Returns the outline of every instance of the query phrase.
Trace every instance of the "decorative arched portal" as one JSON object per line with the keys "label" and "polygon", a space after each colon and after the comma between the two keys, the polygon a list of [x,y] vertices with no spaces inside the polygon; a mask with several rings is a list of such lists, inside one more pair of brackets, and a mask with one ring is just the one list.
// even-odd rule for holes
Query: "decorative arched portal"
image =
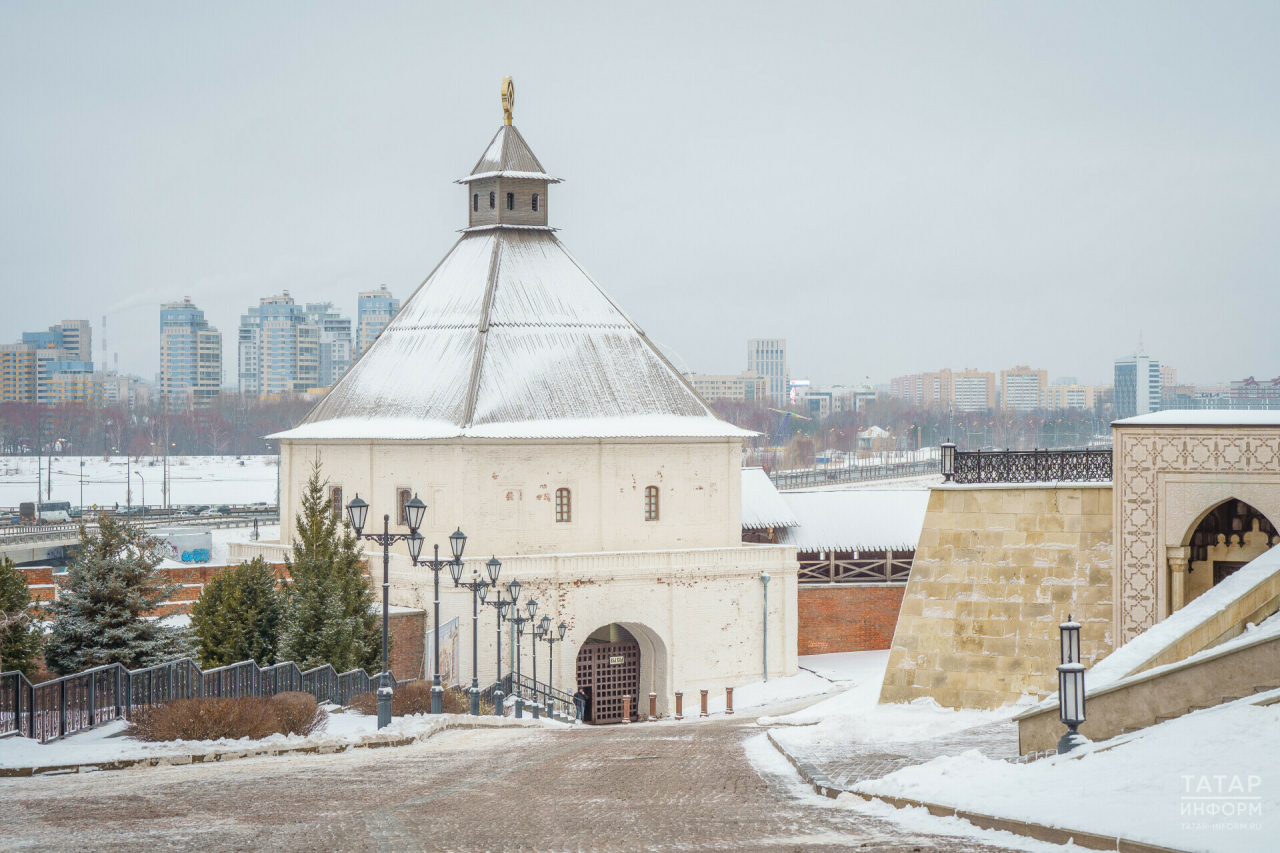
{"label": "decorative arched portal", "polygon": [[665,710],[667,656],[665,644],[649,627],[635,623],[615,622],[601,627],[592,632],[579,649],[576,660],[577,686],[590,694],[590,708],[584,721],[597,724],[621,722],[623,718],[623,696],[631,696],[630,720],[638,721],[642,708],[647,715],[647,697],[650,692],[658,693],[660,714]]}
{"label": "decorative arched portal", "polygon": [[1204,512],[1184,538],[1182,547],[1168,549],[1171,593],[1170,610],[1175,611],[1204,593],[1279,542],[1275,525],[1263,513],[1244,501],[1230,498],[1215,505]]}

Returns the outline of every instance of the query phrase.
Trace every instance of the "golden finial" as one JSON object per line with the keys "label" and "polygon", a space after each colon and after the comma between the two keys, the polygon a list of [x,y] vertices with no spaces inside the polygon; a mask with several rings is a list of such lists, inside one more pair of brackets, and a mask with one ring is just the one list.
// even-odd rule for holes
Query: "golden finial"
{"label": "golden finial", "polygon": [[501,97],[504,115],[504,121],[507,126],[512,126],[512,111],[514,104],[514,86],[512,77],[508,76],[503,78],[502,84]]}

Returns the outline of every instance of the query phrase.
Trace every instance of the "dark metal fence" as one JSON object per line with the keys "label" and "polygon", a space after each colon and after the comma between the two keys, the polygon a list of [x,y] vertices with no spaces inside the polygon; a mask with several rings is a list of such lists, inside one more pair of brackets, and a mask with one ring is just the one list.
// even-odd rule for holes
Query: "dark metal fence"
{"label": "dark metal fence", "polygon": [[[519,680],[520,693],[527,699],[545,705],[548,698],[553,699],[567,707],[573,707],[572,694],[552,687],[522,674]],[[499,681],[495,682],[481,691],[481,698],[491,703],[495,697],[495,692],[500,688],[506,698],[511,696],[515,683],[514,674],[508,673]]]}
{"label": "dark metal fence", "polygon": [[[204,671],[191,659],[182,659],[132,671],[119,664],[111,664],[34,685],[19,671],[0,673],[0,735],[15,733],[45,743],[118,718],[128,718],[134,708],[165,703],[178,698],[265,696],[291,691],[309,692],[318,701],[347,706],[353,697],[377,689],[378,678],[361,669],[339,674],[330,664],[303,671],[293,661],[261,668],[252,660]],[[399,683],[392,674],[393,689]]]}
{"label": "dark metal fence", "polygon": [[1062,481],[1071,482],[1110,482],[1112,478],[1112,449],[1093,449],[1010,451],[969,451],[955,453],[955,482],[961,484],[994,483],[1021,483]]}
{"label": "dark metal fence", "polygon": [[922,460],[924,461],[841,467],[821,468],[775,472],[768,475],[778,490],[798,489],[831,484],[892,479],[939,473],[938,460]]}

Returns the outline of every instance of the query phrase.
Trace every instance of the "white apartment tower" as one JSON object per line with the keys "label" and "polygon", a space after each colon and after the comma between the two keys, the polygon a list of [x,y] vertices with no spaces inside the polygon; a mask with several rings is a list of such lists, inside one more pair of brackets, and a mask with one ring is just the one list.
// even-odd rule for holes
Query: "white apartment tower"
{"label": "white apartment tower", "polygon": [[767,378],[769,398],[775,406],[783,407],[789,402],[790,390],[790,378],[786,358],[786,339],[749,339],[748,344],[747,370]]}
{"label": "white apartment tower", "polygon": [[161,306],[161,365],[158,390],[170,412],[211,408],[220,392],[222,376],[222,341],[220,332],[208,324],[203,311],[198,308],[185,296],[182,302],[167,303]]}
{"label": "white apartment tower", "polygon": [[254,395],[302,392],[320,386],[321,327],[313,322],[302,306],[297,305],[286,289],[282,295],[262,298],[259,305],[242,315],[238,335],[239,359],[239,386],[241,393]]}
{"label": "white apartment tower", "polygon": [[395,298],[390,294],[385,285],[381,285],[378,290],[363,292],[358,295],[356,340],[357,354],[364,352],[390,322],[400,308],[400,300]]}

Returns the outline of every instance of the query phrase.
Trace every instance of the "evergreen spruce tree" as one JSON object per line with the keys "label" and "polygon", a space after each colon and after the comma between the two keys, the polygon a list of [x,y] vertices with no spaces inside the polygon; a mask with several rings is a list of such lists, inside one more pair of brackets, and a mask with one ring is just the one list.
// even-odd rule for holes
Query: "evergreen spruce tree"
{"label": "evergreen spruce tree", "polygon": [[317,455],[304,492],[301,511],[296,517],[296,535],[292,543],[292,559],[285,557],[292,581],[287,590],[286,614],[278,657],[282,661],[295,661],[303,670],[328,663],[340,672],[361,668],[373,673],[381,669],[381,630],[372,589],[364,573],[363,556],[346,518],[339,519],[342,507],[335,513],[326,488],[328,481],[321,479],[321,464]]}
{"label": "evergreen spruce tree", "polygon": [[0,671],[20,671],[30,678],[34,673],[42,639],[42,629],[30,607],[31,597],[22,573],[15,568],[11,560],[7,558],[0,559]]}
{"label": "evergreen spruce tree", "polygon": [[265,667],[275,663],[284,603],[282,594],[278,592],[274,571],[260,556],[222,572],[211,580],[191,609],[192,633],[201,666],[207,668],[224,666],[250,659]]}
{"label": "evergreen spruce tree", "polygon": [[170,583],[158,568],[165,557],[164,542],[145,534],[141,527],[105,514],[99,517],[97,530],[91,533],[81,527],[82,547],[69,567],[66,581],[60,584],[59,597],[51,606],[53,626],[44,650],[48,668],[59,674],[69,674],[109,663],[119,663],[133,669],[187,656],[191,652],[184,631],[143,616],[171,597],[179,585]]}

